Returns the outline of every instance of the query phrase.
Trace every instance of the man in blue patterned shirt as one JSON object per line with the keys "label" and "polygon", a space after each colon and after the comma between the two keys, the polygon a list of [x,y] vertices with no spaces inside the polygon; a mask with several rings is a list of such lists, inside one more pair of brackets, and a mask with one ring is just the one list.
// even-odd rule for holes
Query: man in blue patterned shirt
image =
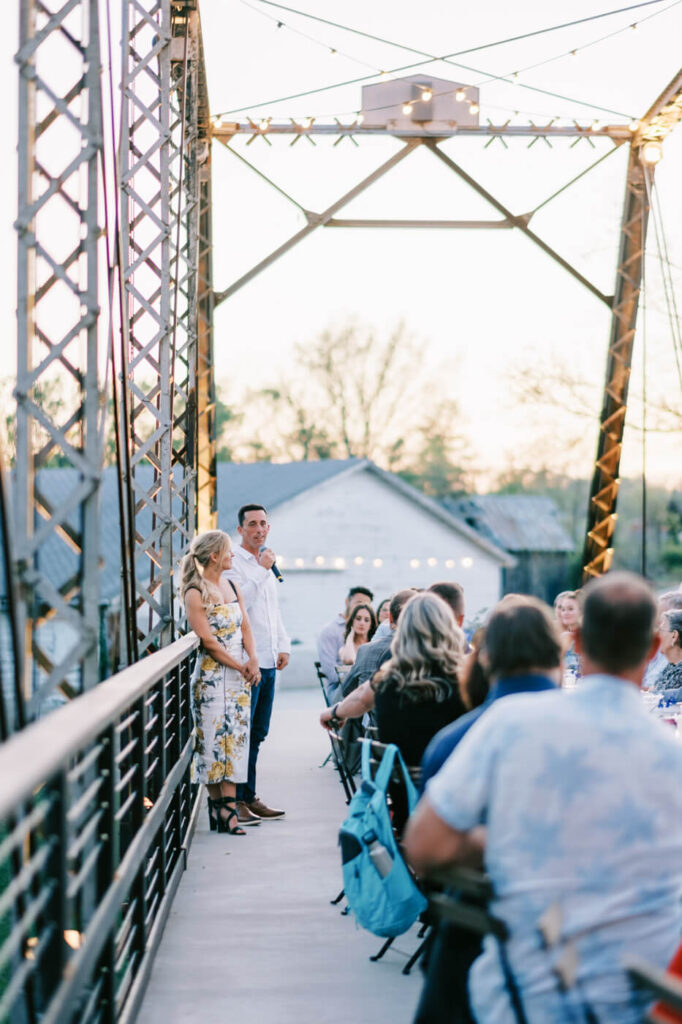
{"label": "man in blue patterned shirt", "polygon": [[[407,857],[418,871],[455,861],[484,864],[495,890],[491,911],[506,922],[510,934],[507,951],[528,1024],[558,1024],[595,1019],[601,1024],[640,1024],[644,998],[632,991],[622,964],[626,955],[637,954],[663,969],[679,943],[682,926],[682,749],[670,727],[647,715],[639,691],[646,666],[658,642],[655,632],[656,607],[647,584],[632,574],[618,573],[598,579],[587,588],[582,627],[575,638],[583,661],[583,682],[574,690],[505,697],[486,711],[429,784],[404,838]],[[496,942],[486,936],[483,954],[474,964],[468,981],[476,1020],[504,1024],[515,1020]]]}

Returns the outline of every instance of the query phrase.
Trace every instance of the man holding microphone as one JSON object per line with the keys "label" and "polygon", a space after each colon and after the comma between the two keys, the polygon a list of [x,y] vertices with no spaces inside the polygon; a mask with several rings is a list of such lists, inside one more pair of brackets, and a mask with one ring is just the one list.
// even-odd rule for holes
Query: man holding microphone
{"label": "man holding microphone", "polygon": [[239,585],[252,628],[262,681],[251,691],[251,710],[250,741],[247,782],[237,786],[237,807],[239,823],[243,825],[259,824],[261,820],[272,820],[284,817],[285,811],[269,807],[256,794],[256,767],[260,745],[268,734],[274,697],[276,670],[282,670],[288,665],[290,653],[290,641],[283,625],[279,608],[277,588],[279,584],[273,569],[275,562],[274,552],[265,545],[270,526],[265,508],[258,504],[245,504],[238,511],[238,531],[241,536],[241,546],[235,548],[232,568],[224,575]]}

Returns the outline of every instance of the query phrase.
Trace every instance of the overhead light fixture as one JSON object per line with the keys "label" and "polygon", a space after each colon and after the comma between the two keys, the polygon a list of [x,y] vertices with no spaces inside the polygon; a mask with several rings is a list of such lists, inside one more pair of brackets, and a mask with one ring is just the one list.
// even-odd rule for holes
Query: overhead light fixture
{"label": "overhead light fixture", "polygon": [[648,165],[652,166],[658,163],[661,159],[663,154],[662,150],[662,146],[660,142],[655,140],[649,140],[641,147],[640,155],[642,162]]}

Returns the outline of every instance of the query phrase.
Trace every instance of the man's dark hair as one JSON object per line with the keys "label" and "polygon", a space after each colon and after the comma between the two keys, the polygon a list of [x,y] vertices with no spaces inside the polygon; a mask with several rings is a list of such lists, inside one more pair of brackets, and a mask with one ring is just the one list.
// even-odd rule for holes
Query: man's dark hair
{"label": "man's dark hair", "polygon": [[368,588],[364,586],[357,586],[350,589],[347,596],[347,600],[357,594],[361,594],[367,596],[370,602],[373,600],[374,596],[372,591]]}
{"label": "man's dark hair", "polygon": [[267,510],[264,505],[252,503],[241,506],[238,512],[238,522],[239,526],[242,526],[247,512],[261,510],[267,515]]}
{"label": "man's dark hair", "polygon": [[583,651],[596,666],[614,675],[638,667],[646,660],[652,644],[657,614],[656,604],[650,588],[644,580],[633,573],[615,572],[592,581],[586,589],[581,632]]}
{"label": "man's dark hair", "polygon": [[676,646],[682,647],[682,609],[675,608],[667,611],[663,613],[663,617],[667,620],[668,626],[671,631],[677,631],[677,639]]}
{"label": "man's dark hair", "polygon": [[530,669],[553,669],[559,667],[561,656],[561,642],[557,625],[549,607],[543,602],[531,596],[523,595],[507,595],[493,611],[487,624],[482,649],[486,653],[488,662],[487,671],[491,677],[520,675]]}
{"label": "man's dark hair", "polygon": [[415,594],[416,590],[409,588],[397,592],[391,597],[389,607],[390,617],[393,624],[397,623],[403,607]]}
{"label": "man's dark hair", "polygon": [[428,587],[428,591],[434,593],[447,603],[457,617],[464,615],[465,610],[464,591],[462,586],[456,582],[449,582],[446,581],[434,583]]}

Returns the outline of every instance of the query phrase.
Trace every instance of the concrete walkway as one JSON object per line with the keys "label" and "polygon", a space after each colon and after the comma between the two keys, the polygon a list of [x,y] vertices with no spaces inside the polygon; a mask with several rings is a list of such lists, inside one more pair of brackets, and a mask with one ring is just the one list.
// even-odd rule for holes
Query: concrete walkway
{"label": "concrete walkway", "polygon": [[332,767],[318,768],[329,750],[328,740],[316,721],[321,707],[319,694],[309,691],[282,691],[277,695],[271,733],[260,754],[259,793],[270,804],[287,808],[287,818],[250,829],[244,838],[209,833],[206,814],[202,813],[191,849],[188,869],[179,887],[138,1020],[139,1024],[364,1024],[371,1021],[410,1024],[420,991],[421,975],[417,967],[408,978],[400,970],[417,945],[416,927],[395,942],[382,961],[372,964],[367,957],[378,950],[383,941],[357,928],[352,917],[344,917],[328,902],[341,888],[340,859],[335,837],[346,810],[343,793]]}

